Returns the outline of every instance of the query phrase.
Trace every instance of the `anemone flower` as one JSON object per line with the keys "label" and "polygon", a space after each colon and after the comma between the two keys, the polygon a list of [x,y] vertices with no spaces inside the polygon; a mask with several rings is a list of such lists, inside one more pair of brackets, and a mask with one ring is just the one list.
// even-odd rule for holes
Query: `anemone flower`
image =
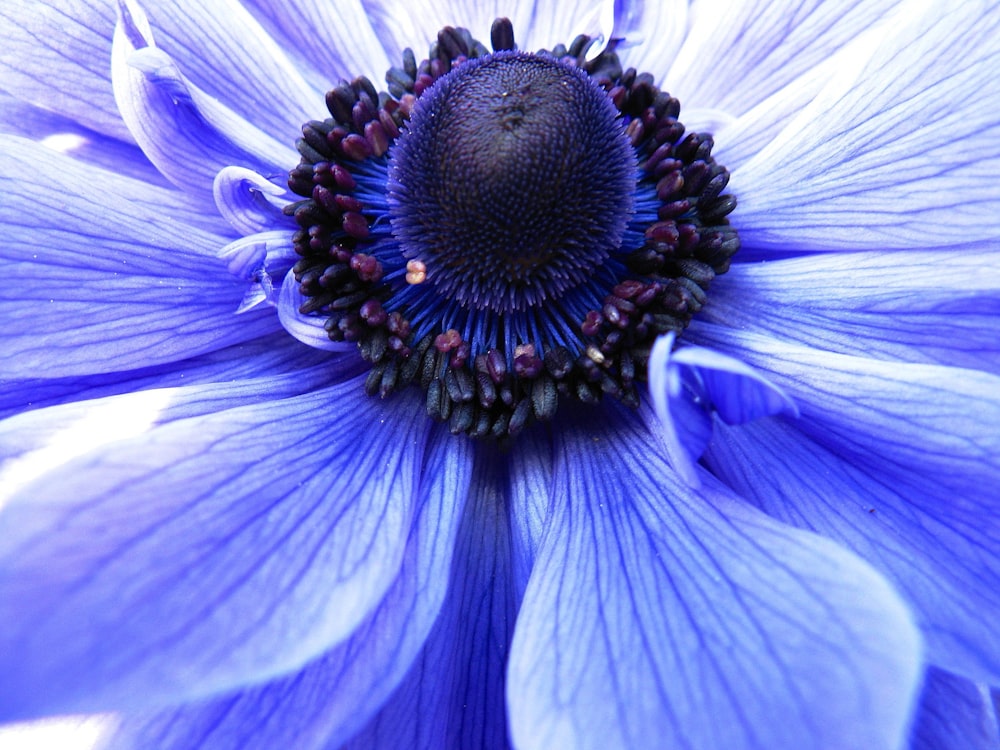
{"label": "anemone flower", "polygon": [[62,2],[4,5],[1,214],[5,268],[0,576],[0,717],[7,722],[99,713],[109,748],[799,748],[995,747],[998,739],[989,685],[1000,682],[1000,430],[1000,188],[1000,16],[988,1],[947,5],[904,0],[611,3],[222,2]]}

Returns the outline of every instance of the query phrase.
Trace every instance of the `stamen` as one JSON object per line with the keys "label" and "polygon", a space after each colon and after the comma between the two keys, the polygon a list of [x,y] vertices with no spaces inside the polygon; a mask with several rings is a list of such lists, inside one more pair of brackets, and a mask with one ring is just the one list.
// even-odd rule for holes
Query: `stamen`
{"label": "stamen", "polygon": [[303,161],[289,172],[288,185],[303,199],[284,208],[301,227],[292,240],[300,259],[292,270],[305,298],[301,313],[325,316],[330,339],[355,342],[372,367],[364,389],[383,398],[411,383],[424,389],[428,415],[471,437],[507,439],[535,420],[552,420],[564,399],[590,404],[608,396],[636,406],[652,344],[659,334],[682,331],[707,301],[706,289],[739,248],[739,238],[727,219],[737,201],[725,191],[730,175],[712,159],[710,135],[684,132],[678,101],[658,89],[652,76],[622,67],[612,45],[600,53],[588,36],[535,54],[516,52],[512,23],[498,18],[491,30],[492,54],[465,29],[444,27],[421,63],[410,49],[386,75],[388,92],[379,92],[366,77],[341,82],[326,95],[330,119],[307,122],[296,144]]}

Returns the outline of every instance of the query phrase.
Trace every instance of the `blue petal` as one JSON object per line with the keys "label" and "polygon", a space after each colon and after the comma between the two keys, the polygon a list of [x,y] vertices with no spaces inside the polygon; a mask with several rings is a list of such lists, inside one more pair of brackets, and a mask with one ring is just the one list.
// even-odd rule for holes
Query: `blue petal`
{"label": "blue petal", "polygon": [[614,3],[616,16],[612,35],[618,40],[615,48],[622,57],[626,65],[651,74],[660,82],[679,51],[689,30],[690,10],[688,0],[661,0],[654,3],[640,2]]}
{"label": "blue petal", "polygon": [[[290,143],[273,139],[234,111],[188,82],[170,56],[153,45],[152,32],[140,9],[130,3],[119,7],[120,18],[115,33],[111,65],[115,93],[123,119],[145,154],[167,179],[189,192],[210,191],[216,175],[222,168],[231,165],[245,166],[267,174],[281,173],[299,160]],[[298,133],[297,129],[288,133],[287,138]]]}
{"label": "blue petal", "polygon": [[888,362],[831,353],[787,343],[751,333],[700,323],[691,326],[691,334],[703,344],[727,353],[758,368],[793,398],[801,410],[800,429],[820,444],[862,468],[893,480],[918,476],[960,496],[978,500],[995,492],[1000,482],[1000,377],[982,372],[931,365]]}
{"label": "blue petal", "polygon": [[419,399],[402,396],[384,404],[365,396],[361,379],[293,398],[256,403],[169,423],[127,440],[106,445],[54,469],[16,494],[0,517],[0,670],[8,686],[0,698],[4,718],[114,708],[132,709],[182,702],[268,680],[298,668],[352,634],[380,601],[398,574],[412,521],[429,426]]}
{"label": "blue petal", "polygon": [[1000,681],[1000,646],[996,634],[996,623],[1000,618],[1000,560],[994,551],[1000,547],[1000,499],[994,483],[975,494],[956,494],[919,468],[907,475],[887,472],[878,466],[863,467],[822,447],[790,425],[764,421],[735,430],[719,425],[705,459],[715,474],[741,495],[778,520],[817,532],[847,546],[885,574],[909,602],[926,638],[929,661],[982,680]]}
{"label": "blue petal", "polygon": [[711,435],[711,413],[717,413],[726,424],[741,424],[757,419],[782,413],[797,414],[795,403],[780,389],[742,362],[702,347],[688,346],[672,351],[674,334],[658,337],[653,347],[649,361],[649,388],[671,465],[692,486],[698,486],[698,475],[694,467],[707,445]]}
{"label": "blue petal", "polygon": [[104,172],[17,138],[0,139],[0,186],[6,197],[0,205],[0,254],[8,277],[0,296],[5,354],[0,370],[6,378],[53,378],[146,367],[186,358],[265,334],[277,328],[273,315],[253,313],[235,320],[234,315],[245,286],[227,273],[215,254],[229,238],[200,229],[202,221],[176,193]]}
{"label": "blue petal", "polygon": [[390,62],[361,0],[339,0],[336,4],[309,0],[289,0],[279,3],[268,0],[252,0],[245,4],[262,22],[283,51],[290,55],[296,55],[299,69],[324,90],[331,88],[338,80],[351,80],[360,75],[365,75],[378,85],[391,65],[401,65],[399,58]]}
{"label": "blue petal", "polygon": [[724,109],[739,116],[826,60],[865,30],[889,18],[901,0],[849,0],[832,5],[821,0],[724,0],[720,2],[694,2],[690,10],[691,22],[681,50],[675,53],[667,48],[652,64],[651,72],[658,76],[669,70],[664,83],[666,90],[679,97],[685,107]]}
{"label": "blue petal", "polygon": [[521,750],[557,747],[594,748],[678,747],[776,750],[810,748],[897,748],[903,737],[920,670],[919,638],[902,603],[884,580],[859,559],[826,540],[777,523],[748,507],[706,476],[703,490],[695,495],[664,463],[655,440],[631,416],[600,425],[584,424],[566,433],[557,457],[553,512],[518,619],[510,660],[508,698],[514,744]]}
{"label": "blue petal", "polygon": [[921,704],[914,723],[910,746],[911,750],[995,750],[1000,744],[997,716],[988,686],[976,684],[941,670],[929,669],[921,696]]}
{"label": "blue petal", "polygon": [[511,537],[511,572],[517,602],[521,599],[530,577],[551,508],[552,488],[552,446],[546,430],[540,428],[526,431],[520,435],[511,448],[508,458],[509,506],[509,517]]}
{"label": "blue petal", "polygon": [[88,2],[84,0],[56,0],[44,3],[11,2],[0,5],[0,21],[4,30],[4,53],[0,58],[0,87],[21,100],[60,114],[96,132],[126,141],[132,140],[119,115],[110,83],[108,64],[115,13],[109,4]]}
{"label": "blue petal", "polygon": [[0,419],[23,411],[70,402],[87,400],[151,389],[224,382],[293,372],[322,363],[337,375],[346,365],[340,360],[332,361],[328,354],[305,347],[285,335],[283,331],[270,336],[225,348],[178,362],[148,367],[130,371],[63,378],[8,380],[0,392]]}
{"label": "blue petal", "polygon": [[306,300],[301,293],[298,283],[292,274],[287,274],[284,279],[280,291],[277,304],[279,320],[287,332],[301,342],[315,348],[330,351],[349,351],[356,350],[358,344],[348,341],[331,341],[325,326],[326,318],[313,314],[304,314],[299,310]]}
{"label": "blue petal", "polygon": [[126,717],[113,744],[129,747],[186,750],[190,748],[218,749],[337,747],[367,722],[405,675],[422,646],[445,597],[456,532],[462,513],[472,464],[470,443],[456,440],[441,429],[424,466],[424,475],[414,512],[415,518],[399,574],[379,606],[348,640],[293,675],[228,697],[145,716]]}
{"label": "blue petal", "polygon": [[107,170],[115,171],[128,177],[163,186],[169,185],[134,144],[98,133],[62,115],[49,112],[0,92],[0,133],[27,138],[36,142],[40,145]]}
{"label": "blue petal", "polygon": [[[207,3],[194,0],[158,0],[147,3],[151,29],[158,46],[175,61],[193,85],[271,137],[283,142],[298,136],[302,123],[325,115],[324,88],[314,88],[303,78],[298,66],[240,2],[228,0]],[[138,4],[130,0],[119,0],[127,5],[134,18],[142,14]]]}
{"label": "blue petal", "polygon": [[956,6],[930,2],[897,18],[890,29],[867,36],[825,88],[771,143],[732,175],[732,183],[741,185],[739,219],[742,239],[747,247],[804,250],[874,249],[879,250],[961,246],[972,240],[1000,239],[1000,198],[994,181],[1000,166],[1000,79],[994,74],[1000,50],[1000,16],[991,2],[968,2]]}
{"label": "blue petal", "polygon": [[298,226],[293,218],[283,214],[282,208],[292,202],[287,190],[275,184],[256,172],[241,167],[229,166],[219,171],[214,178],[213,190],[216,206],[223,218],[242,236],[282,228],[292,231]]}
{"label": "blue petal", "polygon": [[504,687],[506,658],[518,605],[510,571],[511,537],[503,486],[506,474],[499,457],[479,450],[474,471],[475,479],[459,532],[446,599],[439,618],[413,668],[376,717],[345,747],[360,750],[408,748],[507,748],[507,725],[504,702]]}
{"label": "blue petal", "polygon": [[1000,316],[1000,247],[970,248],[942,257],[941,251],[913,251],[828,254],[762,263],[737,263],[713,284],[711,304],[705,307],[704,318],[732,327],[766,334],[792,342],[820,346],[831,351],[892,361],[933,363],[1000,373],[1000,338],[997,321]]}

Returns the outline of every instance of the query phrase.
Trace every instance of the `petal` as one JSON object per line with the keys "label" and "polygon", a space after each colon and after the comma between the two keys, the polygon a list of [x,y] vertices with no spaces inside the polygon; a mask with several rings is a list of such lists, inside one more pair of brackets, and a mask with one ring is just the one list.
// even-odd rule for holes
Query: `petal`
{"label": "petal", "polygon": [[682,484],[661,458],[654,438],[632,417],[626,415],[597,426],[592,421],[564,434],[557,456],[554,511],[519,616],[510,658],[508,695],[514,744],[521,749],[557,747],[596,748],[672,747],[723,748],[896,748],[902,739],[919,675],[919,638],[902,604],[883,579],[857,558],[824,539],[781,525],[743,504],[707,476],[698,495]]}
{"label": "petal", "polygon": [[[269,336],[224,348],[178,362],[121,372],[62,378],[32,379],[5,381],[0,394],[0,417],[5,418],[19,412],[75,401],[87,400],[151,389],[224,382],[298,371],[321,363],[334,370],[329,354],[304,346],[279,331]],[[348,366],[339,358],[335,367],[338,372]]]}
{"label": "petal", "polygon": [[[308,83],[280,46],[238,0],[217,0],[207,3],[184,0],[157,0],[148,4],[150,24],[155,33],[157,44],[178,64],[193,85],[245,120],[251,122],[272,138],[290,143],[300,132],[301,124],[310,119],[326,116],[322,89],[316,89]],[[120,0],[119,7],[126,6],[134,19],[143,13],[133,0]]]}
{"label": "petal", "polygon": [[773,141],[731,176],[733,185],[740,185],[740,234],[747,247],[804,250],[927,248],[964,245],[972,241],[1000,238],[1000,204],[994,178],[1000,166],[1000,81],[994,73],[1000,53],[1000,20],[991,2],[970,2],[955,6],[913,2],[891,33],[868,39],[866,50],[858,50],[814,101]]}
{"label": "petal", "polygon": [[115,33],[112,54],[112,76],[116,98],[123,118],[133,136],[148,158],[164,176],[180,188],[193,192],[211,191],[216,174],[224,167],[234,165],[249,167],[266,174],[279,173],[298,162],[297,155],[290,145],[273,139],[234,111],[188,82],[170,56],[153,45],[152,34],[147,21],[137,6],[130,4],[120,6],[120,17]]}
{"label": "petal", "polygon": [[[5,459],[0,471],[0,483],[6,495],[11,495],[30,482],[57,467],[107,444],[139,435],[158,426],[247,404],[292,397],[359,373],[359,363],[356,358],[313,357],[311,361],[300,354],[293,361],[298,367],[289,367],[290,362],[263,357],[256,361],[254,371],[236,381],[222,382],[216,380],[197,385],[185,381],[184,387],[149,388],[68,403],[45,409],[34,408],[0,423],[0,454]],[[230,366],[212,370],[214,376],[232,370]],[[276,363],[281,368],[276,372],[268,372]]]}
{"label": "petal", "polygon": [[390,66],[386,53],[361,0],[339,0],[336,4],[311,0],[293,0],[276,4],[267,0],[252,0],[246,5],[262,22],[279,44],[279,48],[290,54],[299,54],[304,65],[299,68],[314,74],[322,90],[330,89],[340,79],[350,80],[360,75],[366,75],[378,86]]}
{"label": "petal", "polygon": [[809,439],[793,426],[771,420],[734,429],[718,425],[705,459],[712,471],[737,492],[780,521],[814,531],[853,550],[889,578],[911,606],[927,641],[928,661],[978,679],[1000,681],[1000,649],[995,624],[1000,615],[1000,561],[994,551],[1000,546],[1000,499],[992,486],[977,496],[957,496],[922,471],[905,476],[870,467],[862,467]]}
{"label": "petal", "polygon": [[760,263],[738,263],[713,283],[711,304],[705,307],[704,317],[728,326],[847,354],[907,362],[941,364],[1000,373],[1000,343],[996,322],[1000,313],[1000,246],[943,254],[938,251],[913,251],[828,254]]}
{"label": "petal", "polygon": [[917,475],[961,496],[981,499],[1000,483],[1000,377],[977,371],[929,365],[888,362],[824,352],[744,332],[699,323],[690,329],[700,342],[735,356],[761,370],[795,400],[801,410],[800,430],[837,454],[867,470],[903,480]]}
{"label": "petal", "polygon": [[816,0],[694,0],[690,10],[690,26],[683,46],[674,59],[662,58],[669,68],[664,84],[687,107],[709,107],[724,110],[736,115],[742,114],[803,74],[821,64],[860,33],[892,15],[901,0],[849,0],[833,5]]}
{"label": "petal", "polygon": [[62,115],[52,113],[19,100],[0,91],[0,133],[17,136],[35,141],[40,145],[96,166],[147,182],[164,186],[168,184],[134,144],[93,131]]}
{"label": "petal", "polygon": [[921,696],[921,705],[916,717],[912,733],[910,746],[912,750],[995,750],[1000,744],[997,716],[988,686],[976,684],[938,669],[929,669]]}
{"label": "petal", "polygon": [[695,465],[707,446],[711,435],[711,415],[716,412],[726,424],[739,424],[782,413],[797,414],[795,403],[780,389],[742,362],[702,347],[686,346],[672,351],[674,334],[658,337],[649,358],[649,389],[670,464],[690,486],[697,487],[699,480]]}
{"label": "petal", "polygon": [[4,50],[0,55],[0,87],[22,100],[47,110],[59,113],[91,130],[126,141],[132,140],[119,115],[110,83],[108,68],[115,11],[107,3],[84,0],[55,0],[47,3],[12,2],[0,5],[0,16],[4,30]]}
{"label": "petal", "polygon": [[506,473],[499,457],[479,450],[474,471],[475,478],[458,535],[447,596],[439,618],[409,674],[371,722],[344,747],[365,750],[405,748],[504,748],[508,746],[504,691],[506,658],[518,605],[511,575],[511,541],[504,487]]}
{"label": "petal", "polygon": [[623,40],[615,46],[626,64],[642,72],[650,72],[658,81],[665,74],[676,57],[688,31],[689,7],[687,0],[661,0],[655,3],[641,2],[631,2],[616,4],[616,15],[613,33],[615,38]]}
{"label": "petal", "polygon": [[354,632],[379,602],[398,574],[410,529],[429,426],[419,399],[403,397],[384,403],[365,397],[360,379],[333,387],[284,400],[266,401],[175,422],[93,451],[53,470],[15,495],[3,512],[0,539],[0,668],[9,686],[1,699],[4,718],[113,707],[135,709],[192,700],[273,678],[299,668]]}
{"label": "petal", "polygon": [[328,351],[349,351],[356,350],[357,344],[353,342],[331,340],[325,327],[326,318],[316,315],[304,314],[300,311],[305,299],[293,274],[286,274],[281,287],[277,304],[279,320],[286,331],[302,343],[315,348]]}
{"label": "petal", "polygon": [[8,378],[53,378],[146,367],[182,359],[256,337],[274,330],[273,315],[253,313],[233,321],[243,290],[242,284],[228,275],[214,254],[228,239],[198,228],[204,221],[173,192],[98,170],[17,138],[0,141],[0,186],[6,197],[0,206],[0,224],[4,237],[0,251],[8,275],[0,299],[5,355],[0,370]]}
{"label": "petal", "polygon": [[218,749],[338,747],[368,721],[406,674],[432,626],[444,600],[458,523],[461,518],[472,466],[471,445],[439,430],[425,464],[413,526],[399,574],[381,603],[349,639],[293,675],[235,695],[146,716],[127,717],[113,746],[186,750],[193,747]]}
{"label": "petal", "polygon": [[229,166],[220,170],[213,179],[213,193],[216,206],[223,218],[242,236],[282,228],[294,231],[297,227],[293,218],[283,214],[282,209],[291,202],[287,190],[275,184],[256,172],[241,167]]}

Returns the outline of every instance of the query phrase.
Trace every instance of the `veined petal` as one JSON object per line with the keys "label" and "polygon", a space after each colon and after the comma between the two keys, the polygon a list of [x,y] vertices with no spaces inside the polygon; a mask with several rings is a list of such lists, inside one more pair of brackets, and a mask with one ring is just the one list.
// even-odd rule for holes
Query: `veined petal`
{"label": "veined petal", "polygon": [[282,228],[294,231],[297,226],[294,219],[283,214],[281,209],[290,202],[287,189],[280,187],[256,172],[242,167],[228,166],[217,172],[213,182],[213,193],[219,213],[241,236]]}
{"label": "veined petal", "polygon": [[192,700],[268,680],[299,668],[351,634],[376,607],[397,576],[411,527],[429,426],[419,399],[399,397],[390,408],[365,396],[359,379],[344,384],[285,400],[259,403],[178,421],[76,458],[20,491],[0,515],[0,631],[4,718],[111,708],[136,709]]}
{"label": "veined petal", "polygon": [[744,363],[715,351],[695,346],[687,346],[673,350],[674,334],[658,337],[649,358],[649,389],[657,420],[654,430],[662,430],[668,458],[672,467],[690,486],[697,487],[700,481],[695,467],[711,437],[713,412],[727,424],[739,424],[782,413],[797,414],[795,403],[779,388]]}
{"label": "veined petal", "polygon": [[279,330],[270,335],[179,361],[127,371],[47,379],[34,378],[5,381],[0,394],[0,419],[23,411],[75,401],[82,401],[151,389],[224,382],[296,371],[322,363],[338,370],[353,366],[341,360],[331,360],[329,354],[302,345]]}
{"label": "veined petal", "polygon": [[132,143],[96,132],[60,114],[53,113],[22,101],[8,94],[0,92],[0,133],[27,138],[49,149],[102,168],[118,172],[123,175],[161,186],[169,185],[145,157],[139,148]]}
{"label": "veined petal", "polygon": [[[188,0],[156,0],[142,6],[147,11],[159,46],[175,61],[194,85],[243,119],[251,122],[272,138],[291,143],[306,120],[325,116],[324,89],[313,88],[303,77],[296,65],[239,0],[215,0],[205,3]],[[141,13],[135,0],[119,0],[121,6],[126,4],[133,16]]]}
{"label": "veined petal", "polygon": [[177,193],[93,168],[18,138],[0,139],[0,187],[6,196],[0,207],[0,226],[4,232],[0,252],[8,277],[0,296],[0,313],[5,323],[2,335],[7,353],[0,368],[6,378],[52,378],[140,368],[182,359],[256,337],[276,329],[273,315],[253,313],[234,324],[234,314],[243,292],[243,284],[227,274],[215,253],[228,239],[183,221],[190,209]]}
{"label": "veined petal", "polygon": [[930,365],[890,362],[829,353],[746,332],[700,323],[691,326],[691,335],[707,345],[730,354],[758,368],[796,400],[801,410],[800,430],[839,455],[868,470],[902,480],[917,476],[961,496],[978,499],[994,494],[1000,482],[1000,377],[983,372]]}
{"label": "veined petal", "polygon": [[110,4],[91,0],[56,0],[44,3],[13,2],[0,4],[0,21],[4,29],[4,50],[0,55],[0,88],[24,101],[65,116],[96,132],[129,142],[132,138],[119,115],[111,87],[108,66],[115,13]]}
{"label": "veined petal", "polygon": [[471,446],[439,430],[424,465],[413,526],[398,576],[381,603],[349,639],[293,675],[230,696],[145,716],[126,717],[113,746],[184,750],[194,747],[239,750],[285,748],[337,747],[367,722],[406,674],[414,657],[418,654],[444,600],[458,523],[462,515],[472,465]]}
{"label": "veined petal", "polygon": [[278,173],[297,162],[297,155],[290,145],[274,140],[235,112],[199,90],[185,79],[169,55],[154,46],[151,29],[140,9],[133,3],[120,5],[112,52],[112,76],[116,98],[122,117],[145,154],[166,178],[182,189],[192,192],[210,191],[216,175],[223,167],[234,165],[249,167],[266,174]]}
{"label": "veined petal", "polygon": [[473,484],[458,534],[447,596],[438,620],[410,672],[380,712],[345,747],[360,750],[394,750],[398,748],[503,748],[508,746],[504,696],[506,659],[518,604],[511,574],[511,538],[503,487],[504,477],[493,457],[480,450],[477,455]]}
{"label": "veined petal", "polygon": [[705,459],[715,475],[777,520],[816,532],[853,550],[888,577],[910,604],[927,641],[927,660],[977,679],[1000,682],[1000,643],[994,626],[1000,615],[1000,563],[995,551],[1000,545],[1000,498],[992,486],[977,495],[955,495],[932,476],[918,470],[908,476],[859,465],[814,442],[793,426],[770,420],[734,430],[718,424]]}
{"label": "veined petal", "polygon": [[694,0],[689,11],[690,25],[681,49],[673,58],[662,56],[662,70],[669,69],[663,87],[679,98],[685,107],[712,107],[740,115],[827,59],[871,26],[892,17],[901,0],[850,0],[832,5],[821,0]]}
{"label": "veined petal", "polygon": [[508,459],[509,491],[510,503],[509,507],[512,553],[512,571],[517,602],[521,599],[530,576],[551,508],[552,496],[552,446],[547,434],[541,430],[529,430],[520,435],[511,448]]}
{"label": "veined petal", "polygon": [[660,80],[673,62],[688,32],[689,14],[689,3],[685,0],[660,0],[660,2],[637,2],[615,3],[616,14],[613,32],[614,39],[622,40],[615,45],[628,66],[634,67],[641,72],[648,72]]}
{"label": "veined petal", "polygon": [[711,304],[704,309],[704,318],[721,324],[835,352],[893,361],[940,364],[1000,373],[1000,243],[943,255],[940,251],[914,251],[825,254],[763,263],[737,263],[713,283]]}
{"label": "veined petal", "polygon": [[[336,4],[313,0],[293,0],[275,4],[266,0],[251,0],[247,5],[269,30],[281,49],[290,55],[297,55],[304,68],[302,74],[316,81],[321,91],[328,90],[341,79],[352,80],[355,76],[366,75],[379,87],[390,65],[388,57],[361,0],[339,0]],[[314,113],[311,117],[315,118],[321,113]]]}
{"label": "veined petal", "polygon": [[910,745],[911,750],[995,750],[1000,744],[1000,730],[998,726],[997,715],[988,686],[974,683],[939,669],[931,668],[927,673],[921,696],[921,705],[915,718]]}
{"label": "veined petal", "polygon": [[905,609],[888,584],[860,559],[822,538],[780,524],[755,511],[706,476],[698,494],[686,487],[664,462],[655,440],[633,416],[609,417],[601,426],[582,423],[560,434],[552,515],[518,619],[510,660],[508,693],[514,744],[521,749],[560,747],[597,748],[675,747],[712,748],[897,748],[903,737],[920,670],[919,638]]}
{"label": "veined petal", "polygon": [[1000,168],[1000,79],[994,74],[1000,55],[1000,19],[992,2],[969,2],[953,6],[914,0],[892,32],[868,42],[868,52],[848,59],[821,94],[756,157],[733,173],[733,184],[741,184],[739,219],[742,239],[748,247],[800,250],[895,249],[959,246],[973,240],[1000,239],[1000,199],[995,188],[995,176]]}

